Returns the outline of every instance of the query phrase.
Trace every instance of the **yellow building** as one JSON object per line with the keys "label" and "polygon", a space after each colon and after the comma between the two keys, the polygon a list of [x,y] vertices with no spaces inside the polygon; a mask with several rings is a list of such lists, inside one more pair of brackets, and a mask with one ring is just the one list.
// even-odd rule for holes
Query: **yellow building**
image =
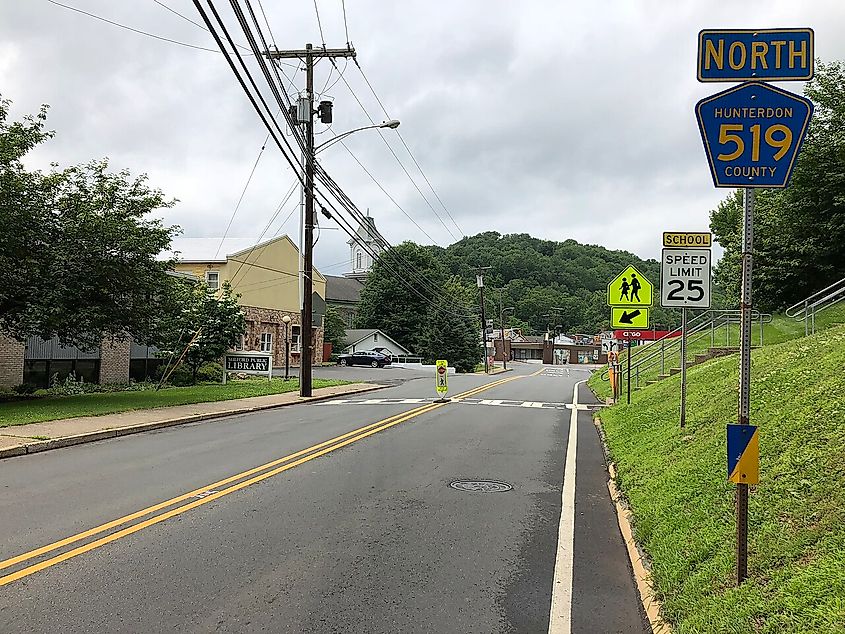
{"label": "yellow building", "polygon": [[[284,325],[282,319],[285,314],[290,317],[290,356],[292,365],[298,365],[300,359],[301,321],[298,276],[299,250],[286,234],[235,253],[227,255],[225,259],[203,260],[181,260],[176,264],[175,271],[191,274],[205,281],[210,290],[220,289],[228,280],[234,293],[240,295],[238,299],[247,321],[247,328],[239,349],[273,352],[275,366],[284,366]],[[314,363],[323,361],[323,335],[322,320],[315,316],[314,339]],[[313,279],[314,292],[322,301],[326,295],[326,279],[315,268]],[[314,307],[323,306],[325,302],[316,300]]]}

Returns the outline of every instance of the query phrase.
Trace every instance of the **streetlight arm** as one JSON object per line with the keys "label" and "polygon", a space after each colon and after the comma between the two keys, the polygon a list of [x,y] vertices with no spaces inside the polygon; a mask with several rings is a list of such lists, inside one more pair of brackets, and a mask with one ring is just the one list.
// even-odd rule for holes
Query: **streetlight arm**
{"label": "streetlight arm", "polygon": [[315,153],[317,153],[352,134],[364,130],[382,128],[389,128],[394,129],[398,127],[400,123],[398,120],[391,120],[378,124],[365,126],[344,132],[315,147]]}

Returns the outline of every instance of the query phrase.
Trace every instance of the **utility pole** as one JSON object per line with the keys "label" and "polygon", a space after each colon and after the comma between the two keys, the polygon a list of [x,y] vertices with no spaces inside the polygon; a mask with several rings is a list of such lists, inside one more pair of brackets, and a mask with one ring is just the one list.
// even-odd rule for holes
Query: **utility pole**
{"label": "utility pole", "polygon": [[480,308],[482,327],[483,348],[484,366],[485,374],[489,373],[489,366],[487,352],[487,338],[485,312],[484,292],[483,273],[484,270],[488,270],[492,267],[479,267],[476,278],[480,294]]}
{"label": "utility pole", "polygon": [[314,94],[313,87],[315,58],[356,58],[356,53],[353,48],[339,49],[314,49],[311,43],[307,43],[304,50],[284,50],[268,51],[266,54],[269,59],[303,59],[306,67],[306,91],[307,113],[304,122],[306,149],[306,156],[304,161],[305,175],[305,203],[303,289],[301,323],[300,384],[300,396],[307,397],[312,396],[312,368],[314,343],[312,305],[313,299],[313,266],[314,194],[315,153],[314,148]]}
{"label": "utility pole", "polygon": [[504,314],[507,310],[508,312],[516,310],[513,307],[503,308],[503,296],[504,290],[499,298],[500,308],[500,316],[501,338],[502,350],[503,370],[507,370],[507,361],[508,355],[505,348],[505,331]]}

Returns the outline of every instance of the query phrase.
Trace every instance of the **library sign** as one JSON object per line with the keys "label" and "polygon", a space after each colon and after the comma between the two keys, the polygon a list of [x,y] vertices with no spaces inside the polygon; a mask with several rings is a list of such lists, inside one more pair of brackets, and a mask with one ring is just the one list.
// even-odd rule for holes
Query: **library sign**
{"label": "library sign", "polygon": [[228,372],[262,375],[267,375],[268,379],[272,379],[272,356],[270,353],[248,352],[240,353],[230,352],[225,354],[224,359],[224,365],[223,382],[225,385]]}

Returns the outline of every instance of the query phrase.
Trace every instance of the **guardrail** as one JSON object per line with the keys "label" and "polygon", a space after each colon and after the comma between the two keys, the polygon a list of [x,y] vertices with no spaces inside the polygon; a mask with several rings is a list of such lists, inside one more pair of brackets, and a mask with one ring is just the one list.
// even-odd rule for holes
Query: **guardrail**
{"label": "guardrail", "polygon": [[804,321],[805,327],[805,336],[815,333],[815,319],[816,313],[827,309],[845,299],[845,277],[835,282],[786,309],[785,314],[797,321]]}

